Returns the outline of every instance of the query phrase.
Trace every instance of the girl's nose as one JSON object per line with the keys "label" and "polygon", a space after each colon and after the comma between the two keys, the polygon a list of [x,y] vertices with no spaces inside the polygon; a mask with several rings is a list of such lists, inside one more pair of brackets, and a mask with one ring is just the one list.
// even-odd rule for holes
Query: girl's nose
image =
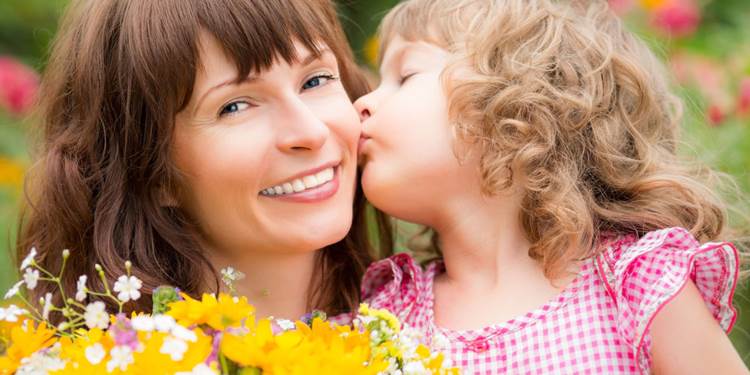
{"label": "girl's nose", "polygon": [[354,102],[354,106],[358,113],[359,113],[360,119],[363,123],[374,113],[376,104],[376,92],[374,91],[370,93],[359,98]]}

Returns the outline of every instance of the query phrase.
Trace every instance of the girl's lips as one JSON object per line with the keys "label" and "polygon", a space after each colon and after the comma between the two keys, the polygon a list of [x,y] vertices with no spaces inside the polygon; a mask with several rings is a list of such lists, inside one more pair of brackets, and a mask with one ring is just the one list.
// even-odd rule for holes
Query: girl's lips
{"label": "girl's lips", "polygon": [[358,156],[361,156],[363,151],[363,147],[366,142],[370,139],[370,137],[364,134],[362,134],[359,139],[358,144]]}

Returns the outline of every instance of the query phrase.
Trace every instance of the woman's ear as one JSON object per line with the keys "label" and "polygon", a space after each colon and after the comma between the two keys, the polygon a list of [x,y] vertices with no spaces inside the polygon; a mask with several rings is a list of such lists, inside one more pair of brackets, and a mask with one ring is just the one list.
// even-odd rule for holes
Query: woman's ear
{"label": "woman's ear", "polygon": [[177,198],[176,193],[174,193],[174,189],[170,189],[164,186],[160,186],[158,189],[157,194],[158,203],[160,207],[166,207],[175,208],[179,207],[179,201]]}

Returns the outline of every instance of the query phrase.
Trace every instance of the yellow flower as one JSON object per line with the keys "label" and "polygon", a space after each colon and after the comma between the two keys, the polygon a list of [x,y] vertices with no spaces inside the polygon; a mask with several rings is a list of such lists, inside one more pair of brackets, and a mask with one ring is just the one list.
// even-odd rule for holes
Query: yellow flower
{"label": "yellow flower", "polygon": [[210,317],[216,308],[217,302],[216,298],[209,294],[203,294],[201,301],[196,300],[183,293],[182,296],[184,300],[175,302],[169,304],[169,310],[166,314],[173,317],[178,323],[185,326],[204,324]]}
{"label": "yellow flower", "polygon": [[10,345],[11,339],[11,332],[13,328],[21,325],[25,320],[22,316],[15,322],[9,322],[4,320],[0,321],[0,353],[4,352],[6,347]]}
{"label": "yellow flower", "polygon": [[189,372],[198,364],[204,362],[211,352],[212,348],[212,337],[205,334],[199,329],[194,329],[197,339],[195,342],[187,342],[187,348],[177,361],[173,360],[168,354],[162,353],[162,347],[165,341],[170,335],[162,332],[139,332],[139,340],[143,345],[143,350],[139,350],[134,353],[134,362],[128,366],[128,373],[137,374],[143,374],[154,373],[157,368],[159,373],[172,374],[176,372]]}
{"label": "yellow flower", "polygon": [[274,341],[273,333],[270,320],[264,318],[256,326],[254,321],[250,321],[245,325],[251,331],[241,335],[225,332],[220,345],[220,350],[226,357],[243,366],[251,366],[260,367],[263,363],[266,351],[273,346]]}
{"label": "yellow flower", "polygon": [[391,313],[385,309],[374,309],[370,308],[368,304],[362,303],[364,304],[360,304],[359,311],[359,315],[373,317],[385,321],[388,326],[396,333],[399,333],[401,326],[399,320]]}
{"label": "yellow flower", "polygon": [[640,0],[640,2],[641,6],[649,10],[652,10],[657,8],[661,6],[669,0]]}
{"label": "yellow flower", "polygon": [[372,36],[368,38],[364,45],[364,54],[366,59],[371,66],[376,67],[378,62],[379,48],[380,42],[378,36]]}
{"label": "yellow flower", "polygon": [[228,327],[232,327],[239,326],[243,320],[251,316],[254,311],[254,307],[249,305],[245,297],[237,298],[224,294],[220,294],[219,298],[211,294],[203,294],[200,301],[196,300],[185,294],[181,294],[184,300],[175,302],[169,304],[169,310],[166,314],[173,317],[180,324],[186,326],[206,324],[217,330],[222,330]]}
{"label": "yellow flower", "polygon": [[221,352],[228,358],[242,366],[259,368],[264,374],[348,373],[355,374],[375,374],[387,368],[387,362],[383,360],[370,361],[370,351],[368,333],[355,331],[348,327],[336,326],[317,318],[309,326],[297,321],[297,329],[285,331],[273,336],[271,322],[267,319],[260,320],[257,324],[250,322],[246,325],[249,331],[245,335],[225,334],[221,344]]}
{"label": "yellow flower", "polygon": [[0,186],[4,185],[16,188],[20,188],[22,186],[24,173],[24,167],[19,163],[10,159],[0,157]]}
{"label": "yellow flower", "polygon": [[207,324],[213,328],[218,330],[222,330],[228,327],[234,327],[239,326],[242,322],[253,314],[255,310],[254,306],[249,305],[246,297],[234,297],[224,294],[220,294],[218,300],[216,310],[208,319]]}
{"label": "yellow flower", "polygon": [[13,373],[18,367],[22,359],[32,354],[38,350],[52,346],[56,341],[54,336],[55,332],[54,328],[48,328],[45,322],[43,322],[37,326],[31,321],[27,320],[22,324],[11,328],[11,342],[4,356],[0,358],[0,373]]}
{"label": "yellow flower", "polygon": [[[222,294],[217,297],[205,293],[199,301],[183,294],[184,300],[172,303],[168,312],[181,326],[168,332],[146,329],[135,331],[137,342],[127,341],[136,349],[132,352],[118,353],[113,349],[118,335],[110,335],[100,329],[79,329],[70,337],[55,338],[55,330],[42,323],[37,327],[30,321],[11,328],[11,344],[6,355],[0,359],[0,373],[12,373],[17,370],[22,359],[41,349],[57,343],[55,351],[66,365],[52,375],[95,375],[114,370],[112,374],[174,373],[190,371],[204,365],[213,351],[214,330],[218,330],[221,335],[219,359],[223,362],[228,359],[239,365],[239,374],[299,374],[318,373],[377,374],[398,363],[420,361],[429,372],[436,375],[457,373],[455,369],[443,369],[443,354],[432,354],[426,346],[406,347],[401,345],[399,336],[392,333],[401,329],[398,320],[386,310],[373,309],[366,305],[360,307],[360,314],[374,321],[366,328],[332,324],[320,318],[314,318],[310,325],[297,320],[295,329],[274,333],[272,319],[256,320],[253,307],[244,299]],[[109,368],[114,362],[121,362],[123,367]],[[210,367],[216,369],[218,363],[212,360]],[[185,326],[193,326],[192,331],[186,332]],[[133,362],[124,362],[123,357]]]}
{"label": "yellow flower", "polygon": [[89,330],[83,329],[77,329],[75,340],[65,336],[59,340],[61,345],[60,358],[68,361],[65,368],[49,373],[53,375],[94,375],[106,372],[106,357],[101,359],[96,363],[92,363],[89,358],[96,360],[96,358],[87,356],[87,350],[95,349],[95,345],[100,345],[101,351],[108,352],[114,344],[110,336],[103,333],[105,332],[98,328]]}

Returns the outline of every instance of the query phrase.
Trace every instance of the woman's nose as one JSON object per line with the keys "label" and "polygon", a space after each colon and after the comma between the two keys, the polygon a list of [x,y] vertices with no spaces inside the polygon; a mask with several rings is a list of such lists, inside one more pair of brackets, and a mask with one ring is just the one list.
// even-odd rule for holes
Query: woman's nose
{"label": "woman's nose", "polygon": [[326,142],[330,134],[330,130],[327,124],[313,111],[303,102],[299,100],[295,101],[282,109],[279,127],[281,130],[278,139],[278,147],[283,151],[287,152],[292,151],[315,150],[320,149]]}

